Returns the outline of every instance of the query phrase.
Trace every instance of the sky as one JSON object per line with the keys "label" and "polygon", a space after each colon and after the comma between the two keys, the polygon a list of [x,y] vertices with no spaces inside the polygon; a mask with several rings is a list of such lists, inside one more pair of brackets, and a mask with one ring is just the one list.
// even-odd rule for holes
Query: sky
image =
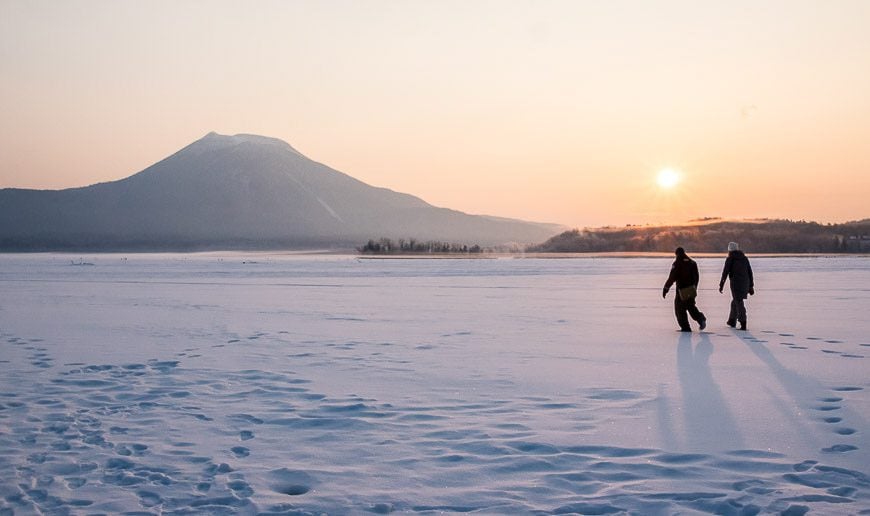
{"label": "sky", "polygon": [[[413,194],[433,204],[469,212],[559,223],[574,227],[677,222],[699,217],[784,218],[837,222],[870,217],[870,2],[864,0],[704,1],[336,0],[296,1],[82,1],[0,0],[0,187],[57,189],[127,178],[213,130],[222,134],[253,133],[281,138],[307,156],[373,185]],[[656,182],[659,172],[673,169],[680,181],[667,190]]]}

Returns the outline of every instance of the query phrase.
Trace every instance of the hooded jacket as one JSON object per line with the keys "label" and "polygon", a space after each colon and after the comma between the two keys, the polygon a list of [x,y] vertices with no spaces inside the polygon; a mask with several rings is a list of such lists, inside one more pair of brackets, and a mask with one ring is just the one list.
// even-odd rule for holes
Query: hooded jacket
{"label": "hooded jacket", "polygon": [[730,282],[731,290],[738,293],[747,293],[750,289],[754,289],[754,282],[752,269],[748,259],[741,250],[730,251],[725,263],[720,282],[720,287],[724,286],[726,278],[730,278]]}
{"label": "hooded jacket", "polygon": [[673,263],[669,276],[663,288],[667,291],[675,282],[678,289],[680,289],[691,286],[697,286],[699,282],[699,272],[696,262],[690,258],[685,254],[680,254]]}

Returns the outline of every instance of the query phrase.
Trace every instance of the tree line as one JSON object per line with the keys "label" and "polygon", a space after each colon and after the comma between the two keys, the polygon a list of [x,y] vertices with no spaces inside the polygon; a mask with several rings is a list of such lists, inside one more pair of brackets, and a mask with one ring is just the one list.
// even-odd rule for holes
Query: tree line
{"label": "tree line", "polygon": [[671,252],[680,245],[690,252],[720,253],[726,249],[728,242],[735,241],[744,249],[751,253],[870,253],[870,219],[840,224],[823,224],[815,222],[774,219],[765,219],[750,221],[727,221],[716,218],[704,218],[681,225],[651,226],[628,225],[624,227],[614,227],[575,229],[561,233],[540,244],[525,247],[519,246],[486,248],[476,245],[460,244],[434,240],[400,239],[395,241],[389,238],[372,239],[355,250],[362,254],[385,255],[418,254],[475,254],[491,252],[583,253],[594,252]]}
{"label": "tree line", "polygon": [[362,254],[375,254],[379,255],[400,254],[478,254],[485,251],[478,245],[469,246],[465,244],[461,244],[438,241],[419,241],[415,239],[399,239],[395,242],[388,238],[381,238],[377,240],[370,239],[366,244],[357,248],[357,251]]}
{"label": "tree line", "polygon": [[755,253],[870,253],[870,219],[842,224],[822,224],[814,222],[784,220],[736,221],[724,221],[713,219],[703,219],[700,224],[661,226],[627,226],[623,228],[574,229],[555,236],[541,244],[529,247],[529,252],[671,252],[679,245],[691,252],[722,252],[730,241],[737,241],[742,248]]}

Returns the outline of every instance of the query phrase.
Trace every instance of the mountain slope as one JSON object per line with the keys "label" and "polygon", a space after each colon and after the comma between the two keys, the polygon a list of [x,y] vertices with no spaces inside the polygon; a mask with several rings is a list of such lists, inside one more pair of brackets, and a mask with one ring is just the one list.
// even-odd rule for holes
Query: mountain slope
{"label": "mountain slope", "polygon": [[0,189],[0,250],[143,248],[147,249],[238,248],[348,246],[376,237],[434,239],[490,245],[511,242],[539,242],[559,231],[558,226],[466,214],[432,206],[416,197],[369,185],[307,158],[283,141],[255,135],[225,136],[211,133],[169,157],[126,179],[79,188],[55,191]]}

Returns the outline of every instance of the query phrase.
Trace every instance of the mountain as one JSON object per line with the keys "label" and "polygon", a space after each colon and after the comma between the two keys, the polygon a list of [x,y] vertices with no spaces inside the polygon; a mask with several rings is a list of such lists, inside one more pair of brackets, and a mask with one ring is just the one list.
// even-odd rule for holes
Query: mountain
{"label": "mountain", "polygon": [[554,225],[467,214],[458,211],[435,207],[414,196],[374,187],[308,158],[282,140],[247,134],[230,136],[211,133],[174,154],[136,174],[122,180],[57,191],[17,189],[0,189],[0,250],[159,250],[352,247],[372,238],[411,238],[486,245],[539,242],[565,228]]}
{"label": "mountain", "polygon": [[694,252],[725,252],[728,242],[735,241],[744,249],[751,253],[870,253],[870,219],[838,224],[822,224],[814,222],[768,219],[736,221],[729,221],[713,218],[700,220],[688,224],[667,226],[630,226],[619,228],[576,229],[559,234],[536,246],[529,247],[529,251],[540,252],[672,252],[678,246],[684,247],[690,254]]}

